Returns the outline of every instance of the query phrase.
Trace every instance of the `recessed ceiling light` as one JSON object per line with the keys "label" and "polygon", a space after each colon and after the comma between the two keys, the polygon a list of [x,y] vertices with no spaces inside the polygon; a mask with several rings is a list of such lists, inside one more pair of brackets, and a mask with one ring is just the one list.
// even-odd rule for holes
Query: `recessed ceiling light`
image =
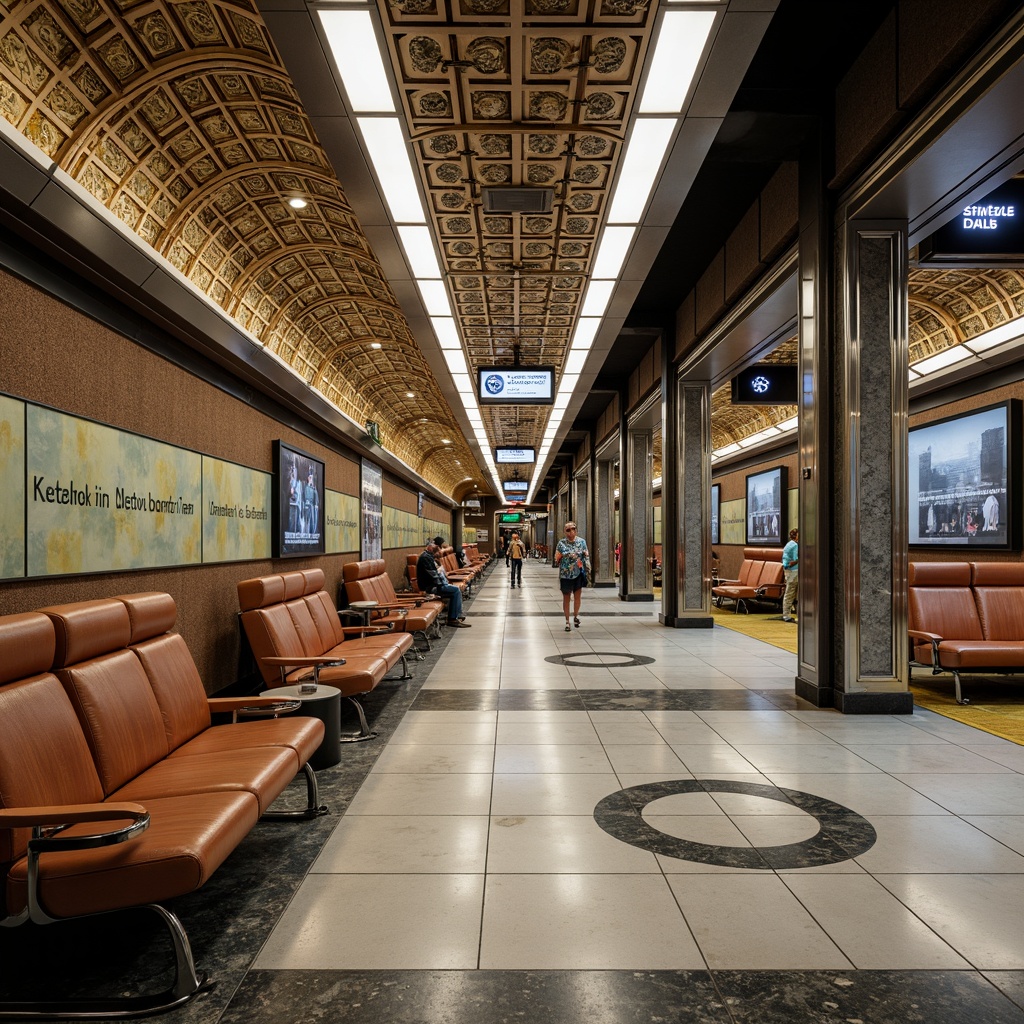
{"label": "recessed ceiling light", "polygon": [[405,394],[407,398],[411,398],[415,397],[414,393],[410,391],[405,393]]}
{"label": "recessed ceiling light", "polygon": [[444,438],[442,438],[441,441],[442,444],[449,445],[452,443],[450,439]]}
{"label": "recessed ceiling light", "polygon": [[370,347],[373,349],[378,350],[382,348],[382,344],[378,342],[372,342]]}
{"label": "recessed ceiling light", "polygon": [[288,199],[288,205],[297,210],[306,208],[308,204],[306,200],[300,197],[295,197]]}

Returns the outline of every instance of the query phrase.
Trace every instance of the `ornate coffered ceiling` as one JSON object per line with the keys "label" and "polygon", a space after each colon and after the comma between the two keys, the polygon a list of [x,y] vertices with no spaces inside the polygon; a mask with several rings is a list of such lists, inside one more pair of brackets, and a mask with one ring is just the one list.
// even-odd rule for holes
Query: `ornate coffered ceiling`
{"label": "ornate coffered ceiling", "polygon": [[[112,0],[0,0],[0,110],[5,118],[295,372],[357,422],[378,421],[385,446],[443,492],[456,495],[484,479],[411,334],[409,326],[320,145],[255,6],[248,2]],[[307,205],[294,210],[287,200],[302,198]]]}
{"label": "ornate coffered ceiling", "polygon": [[[488,365],[550,365],[561,373],[594,261],[597,240],[634,105],[657,6],[643,0],[378,0],[379,14],[413,149],[471,372]],[[540,448],[549,413],[548,407],[503,405],[482,409],[487,435],[496,442]],[[511,212],[516,199],[547,201],[544,212]]]}

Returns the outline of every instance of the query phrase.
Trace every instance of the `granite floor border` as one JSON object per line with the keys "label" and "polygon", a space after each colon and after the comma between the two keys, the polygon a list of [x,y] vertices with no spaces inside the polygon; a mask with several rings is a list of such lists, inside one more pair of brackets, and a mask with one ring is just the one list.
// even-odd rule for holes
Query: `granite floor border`
{"label": "granite floor border", "polygon": [[222,1024],[278,1024],[282,1022],[339,1021],[354,1024],[501,1024],[523,1021],[557,1024],[625,1024],[629,1022],[685,1021],[697,1024],[836,1024],[847,1020],[871,1024],[957,1024],[972,1019],[991,1024],[1024,1024],[1024,972],[932,971],[660,971],[641,970],[543,971],[253,971],[249,973],[222,1019]]}

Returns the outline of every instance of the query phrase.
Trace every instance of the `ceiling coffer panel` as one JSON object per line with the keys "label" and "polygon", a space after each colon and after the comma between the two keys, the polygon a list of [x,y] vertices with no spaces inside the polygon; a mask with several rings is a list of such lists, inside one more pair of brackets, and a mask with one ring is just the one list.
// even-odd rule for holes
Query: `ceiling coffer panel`
{"label": "ceiling coffer panel", "polygon": [[[455,0],[449,6],[428,0],[377,0],[432,224],[471,372],[488,365],[551,365],[561,374],[595,253],[652,29],[655,5],[631,0]],[[548,418],[547,408],[487,406],[482,412],[488,434],[540,449]],[[509,467],[498,466],[499,476],[508,477]]]}
{"label": "ceiling coffer panel", "polygon": [[[253,2],[205,0],[126,3],[121,0],[30,0],[0,4],[0,113],[235,320],[356,422],[380,422],[384,446],[412,466],[420,462],[425,439],[408,437],[401,427],[410,412],[404,389],[374,383],[402,375],[410,386],[429,393],[433,409],[443,400],[392,291],[329,164]],[[449,495],[468,476],[484,479],[447,406],[441,418],[453,455],[424,464],[423,477]],[[305,200],[305,207],[295,210],[288,200]]]}

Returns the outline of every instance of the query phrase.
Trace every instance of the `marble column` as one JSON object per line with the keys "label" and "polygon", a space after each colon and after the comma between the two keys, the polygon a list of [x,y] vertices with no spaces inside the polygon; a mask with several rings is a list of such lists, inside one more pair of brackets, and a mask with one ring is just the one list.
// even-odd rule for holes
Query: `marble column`
{"label": "marble column", "polygon": [[588,538],[591,547],[596,586],[615,586],[614,543],[614,464],[612,460],[600,458],[596,461],[595,498],[595,519],[592,530],[593,536]]}
{"label": "marble column", "polygon": [[834,705],[846,713],[909,713],[913,706],[909,688],[906,588],[908,515],[907,478],[908,330],[907,229],[903,221],[874,222],[851,220],[844,225],[839,287],[841,298],[834,364],[839,392],[834,424],[835,506],[833,520],[833,665]]}
{"label": "marble column", "polygon": [[679,628],[712,628],[710,580],[710,525],[711,431],[710,419],[711,391],[709,381],[682,381],[678,382],[675,405],[676,416],[675,463],[672,472],[663,464],[663,496],[667,485],[675,489],[674,507],[679,510],[674,522],[663,522],[663,536],[667,541],[669,529],[674,533],[673,544],[664,546],[675,548],[675,567],[666,560],[664,566],[665,580],[674,568],[676,593],[674,609],[671,614],[665,608],[664,623]]}
{"label": "marble column", "polygon": [[621,570],[624,577],[623,597],[627,600],[653,601],[652,577],[650,563],[653,546],[652,430],[648,429],[631,429],[627,431],[626,450],[626,464],[620,493],[628,492],[629,500],[625,513],[628,518],[624,523],[625,545],[625,560]]}
{"label": "marble column", "polygon": [[577,535],[587,540],[588,546],[591,542],[589,529],[590,481],[589,468],[576,474],[573,478],[572,484],[573,492],[572,499],[573,519],[577,525]]}

